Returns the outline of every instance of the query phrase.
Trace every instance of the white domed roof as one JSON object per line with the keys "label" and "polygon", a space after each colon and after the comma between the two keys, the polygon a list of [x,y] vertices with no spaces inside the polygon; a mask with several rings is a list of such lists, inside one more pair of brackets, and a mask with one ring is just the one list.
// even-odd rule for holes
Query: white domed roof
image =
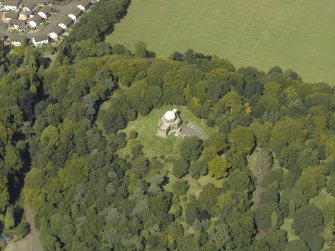
{"label": "white domed roof", "polygon": [[175,120],[176,117],[175,113],[171,111],[167,111],[164,116],[167,121]]}

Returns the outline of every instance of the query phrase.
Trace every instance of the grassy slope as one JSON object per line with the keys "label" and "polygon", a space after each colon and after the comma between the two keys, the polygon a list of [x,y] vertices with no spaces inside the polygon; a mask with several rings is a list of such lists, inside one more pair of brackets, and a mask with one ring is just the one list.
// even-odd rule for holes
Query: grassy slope
{"label": "grassy slope", "polygon": [[142,41],[146,42],[150,50],[157,52],[159,56],[167,56],[176,51],[184,51],[189,48],[205,53],[221,56],[229,59],[238,66],[253,65],[263,70],[267,70],[274,65],[278,65],[284,68],[291,68],[298,72],[305,80],[310,82],[325,81],[331,84],[335,84],[335,54],[335,34],[334,30],[335,16],[335,5],[333,0],[316,1],[312,0],[299,0],[295,1],[287,0],[256,0],[252,1],[234,0],[183,0],[134,0],[129,8],[128,15],[115,27],[115,31],[106,39],[113,44],[121,43],[131,47],[135,41]]}
{"label": "grassy slope", "polygon": [[[140,141],[143,145],[146,156],[150,158],[159,157],[163,155],[167,158],[173,159],[178,157],[179,147],[182,140],[174,136],[170,136],[166,139],[156,136],[158,118],[167,111],[173,108],[179,108],[181,120],[190,122],[202,128],[204,132],[208,136],[215,133],[215,129],[206,126],[204,121],[195,117],[186,107],[163,106],[163,107],[154,109],[147,115],[143,117],[139,116],[137,120],[130,122],[128,126],[123,131],[128,135],[131,130],[138,132],[138,137],[134,140],[128,140],[127,146],[118,152],[121,156],[125,156],[130,153],[131,146],[137,141]],[[184,211],[191,195],[199,196],[200,192],[202,191],[202,187],[209,183],[215,183],[215,180],[207,175],[203,176],[198,179],[194,179],[189,174],[181,179],[188,181],[190,186],[187,194],[181,197],[186,197],[186,201],[179,201]],[[166,173],[169,179],[169,183],[163,188],[171,192],[173,191],[172,186],[178,180],[172,173],[173,164],[169,162],[163,166],[161,173]],[[183,224],[184,228],[190,233],[195,229],[187,225],[183,217],[178,219],[179,223]],[[109,108],[109,102],[106,102],[100,109],[105,110]]]}

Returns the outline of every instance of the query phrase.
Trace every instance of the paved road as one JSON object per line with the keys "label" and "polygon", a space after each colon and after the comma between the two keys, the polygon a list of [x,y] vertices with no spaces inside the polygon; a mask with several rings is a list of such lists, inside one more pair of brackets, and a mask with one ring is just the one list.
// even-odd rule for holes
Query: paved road
{"label": "paved road", "polygon": [[[8,32],[5,27],[5,25],[0,19],[0,34],[2,34],[6,36],[16,35],[24,37],[31,38],[35,35],[48,35],[58,24],[63,17],[67,15],[69,11],[70,11],[76,6],[77,6],[80,1],[81,0],[73,0],[66,4],[67,5],[62,5],[52,4],[52,6],[56,9],[58,13],[57,15],[52,17],[51,21],[44,27],[41,30],[34,32],[17,34]],[[37,0],[36,3],[38,2]]]}

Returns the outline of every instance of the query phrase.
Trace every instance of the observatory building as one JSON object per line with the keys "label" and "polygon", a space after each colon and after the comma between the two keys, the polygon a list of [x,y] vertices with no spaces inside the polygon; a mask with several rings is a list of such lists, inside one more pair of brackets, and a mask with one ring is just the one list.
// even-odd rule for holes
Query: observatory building
{"label": "observatory building", "polygon": [[173,109],[172,111],[167,111],[159,120],[157,134],[158,136],[166,138],[167,137],[169,133],[176,132],[179,130],[182,122],[177,113],[177,109]]}

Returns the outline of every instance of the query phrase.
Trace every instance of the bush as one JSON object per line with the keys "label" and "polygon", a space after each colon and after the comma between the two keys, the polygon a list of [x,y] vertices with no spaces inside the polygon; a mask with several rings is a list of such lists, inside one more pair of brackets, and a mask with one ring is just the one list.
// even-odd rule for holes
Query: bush
{"label": "bush", "polygon": [[199,218],[199,210],[192,204],[190,204],[186,209],[185,211],[186,223],[190,225],[193,225],[195,221],[195,220]]}
{"label": "bush", "polygon": [[193,178],[198,179],[200,176],[205,175],[208,173],[208,168],[206,162],[197,160],[199,161],[192,161],[190,165],[189,170],[190,173]]}
{"label": "bush", "polygon": [[136,131],[132,130],[129,132],[129,137],[128,135],[129,139],[133,139],[137,138],[138,134]]}
{"label": "bush", "polygon": [[189,164],[186,160],[182,159],[181,159],[174,161],[173,169],[173,173],[175,177],[179,179],[186,175],[189,171]]}
{"label": "bush", "polygon": [[189,185],[187,180],[183,181],[185,180],[178,180],[173,184],[172,188],[173,188],[174,195],[178,196],[178,197],[183,195],[186,194],[189,188]]}

